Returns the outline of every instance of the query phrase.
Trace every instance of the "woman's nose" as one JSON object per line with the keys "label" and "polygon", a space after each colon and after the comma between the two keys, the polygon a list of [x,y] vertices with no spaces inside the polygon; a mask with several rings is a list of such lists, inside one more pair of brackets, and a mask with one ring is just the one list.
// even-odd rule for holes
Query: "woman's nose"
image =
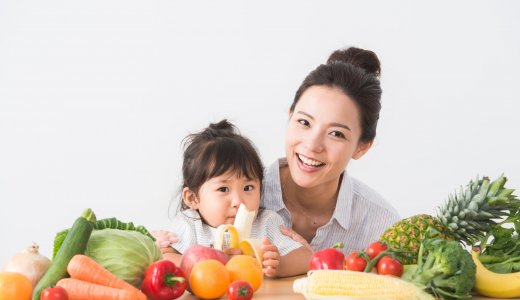
{"label": "woman's nose", "polygon": [[320,133],[314,132],[308,132],[307,136],[306,137],[306,145],[308,150],[312,152],[321,152],[324,150],[323,139],[322,135]]}

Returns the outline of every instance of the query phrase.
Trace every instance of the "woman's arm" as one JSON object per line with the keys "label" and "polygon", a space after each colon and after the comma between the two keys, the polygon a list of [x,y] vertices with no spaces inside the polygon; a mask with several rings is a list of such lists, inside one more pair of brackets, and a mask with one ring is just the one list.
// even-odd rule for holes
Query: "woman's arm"
{"label": "woman's arm", "polygon": [[307,272],[309,268],[310,257],[312,253],[311,250],[305,247],[301,247],[294,250],[283,256],[279,256],[278,248],[267,239],[264,239],[262,247],[263,249],[263,260],[264,274],[269,277],[288,277],[303,274]]}
{"label": "woman's arm", "polygon": [[284,226],[285,225],[280,225],[280,232],[284,235],[301,244],[305,247],[309,249],[309,251],[313,252],[312,248],[307,240],[293,230]]}
{"label": "woman's arm", "polygon": [[276,275],[278,277],[288,277],[302,274],[306,273],[309,269],[309,263],[311,255],[312,254],[310,250],[304,247],[299,248],[294,250],[285,255],[280,257],[279,269]]}

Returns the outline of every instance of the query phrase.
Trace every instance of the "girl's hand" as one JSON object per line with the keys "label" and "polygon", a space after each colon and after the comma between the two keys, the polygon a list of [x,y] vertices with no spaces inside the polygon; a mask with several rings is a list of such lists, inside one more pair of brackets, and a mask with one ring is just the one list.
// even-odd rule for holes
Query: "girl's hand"
{"label": "girl's hand", "polygon": [[262,239],[263,261],[263,271],[266,276],[271,277],[275,277],[277,274],[277,269],[280,263],[280,255],[277,247],[270,242],[267,238]]}
{"label": "girl's hand", "polygon": [[314,252],[307,240],[293,230],[282,225],[280,225],[280,231],[283,235],[287,236],[293,240],[301,244],[308,249],[313,253]]}
{"label": "girl's hand", "polygon": [[168,231],[162,230],[154,230],[150,232],[152,236],[156,238],[155,243],[162,251],[162,248],[168,248],[174,243],[178,241],[177,236],[173,233]]}

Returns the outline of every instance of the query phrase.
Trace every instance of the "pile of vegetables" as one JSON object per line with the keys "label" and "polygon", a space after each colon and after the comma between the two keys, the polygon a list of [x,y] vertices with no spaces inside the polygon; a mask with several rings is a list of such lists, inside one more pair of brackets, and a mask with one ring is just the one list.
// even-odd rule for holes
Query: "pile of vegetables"
{"label": "pile of vegetables", "polygon": [[[126,223],[122,222],[114,218],[109,218],[96,221],[83,253],[92,258],[98,263],[115,275],[136,287],[140,286],[145,269],[152,263],[160,259],[162,255],[159,248],[155,245],[153,236],[142,226],[134,226],[132,222]],[[57,234],[54,241],[54,255],[56,256],[65,240],[69,235],[69,230],[64,230]]]}
{"label": "pile of vegetables", "polygon": [[[126,299],[130,300],[139,299],[145,300],[147,296],[140,291],[141,285],[145,271],[151,264],[161,259],[162,255],[159,248],[155,245],[153,236],[142,226],[135,226],[131,223],[124,223],[114,218],[99,220],[91,209],[86,209],[74,222],[71,228],[59,232],[55,237],[52,261],[38,253],[38,246],[35,244],[13,257],[5,266],[0,274],[0,299],[29,299],[31,294],[33,300],[55,299],[59,297],[75,299]],[[151,274],[147,280],[156,282],[159,275]],[[184,290],[178,288],[178,293],[182,294]]]}

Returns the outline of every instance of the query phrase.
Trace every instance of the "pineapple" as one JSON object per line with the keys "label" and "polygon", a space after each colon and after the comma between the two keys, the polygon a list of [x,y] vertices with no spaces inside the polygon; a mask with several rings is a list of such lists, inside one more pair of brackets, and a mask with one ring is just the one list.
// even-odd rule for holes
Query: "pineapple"
{"label": "pineapple", "polygon": [[426,234],[428,227],[432,227],[438,231],[437,236],[449,240],[457,240],[466,245],[470,245],[482,239],[497,220],[508,216],[520,207],[520,200],[513,193],[514,189],[508,189],[504,187],[507,180],[503,175],[491,183],[488,177],[472,179],[465,189],[461,188],[460,192],[449,196],[448,201],[439,209],[436,217],[424,214],[414,216],[399,221],[384,232],[380,239],[392,248],[410,251],[413,255],[413,259],[403,259],[405,264],[415,263],[420,244]]}

